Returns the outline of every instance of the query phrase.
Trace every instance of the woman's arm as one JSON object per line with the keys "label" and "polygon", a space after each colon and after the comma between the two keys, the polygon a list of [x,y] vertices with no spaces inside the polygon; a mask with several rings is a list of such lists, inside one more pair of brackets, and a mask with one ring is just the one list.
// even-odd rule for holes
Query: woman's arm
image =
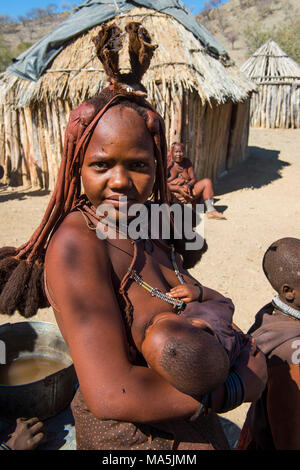
{"label": "woman's arm", "polygon": [[300,450],[300,429],[299,425],[300,421],[300,364],[293,364],[283,363],[269,367],[267,402],[268,418],[275,446],[277,450]]}
{"label": "woman's arm", "polygon": [[200,404],[196,400],[178,391],[149,368],[134,366],[129,362],[128,347],[122,317],[111,281],[109,260],[104,242],[100,240],[80,222],[74,219],[70,222],[66,219],[53,237],[47,252],[46,263],[47,279],[60,313],[59,323],[69,346],[82,392],[88,407],[96,417],[136,422],[151,422],[192,416]]}
{"label": "woman's arm", "polygon": [[[236,371],[240,374],[244,382],[245,388],[245,392],[243,402],[253,402],[258,400],[261,396],[265,388],[267,381],[267,369],[266,360],[264,354],[255,347],[253,349],[253,343],[250,341],[243,349],[235,364],[234,369]],[[213,400],[212,409],[216,412],[221,412],[226,398],[226,389],[224,384],[215,391]]]}
{"label": "woman's arm", "polygon": [[193,185],[196,183],[196,179],[195,176],[192,162],[189,160],[190,161],[190,165],[188,169],[188,174],[190,179],[189,182],[192,186]]}

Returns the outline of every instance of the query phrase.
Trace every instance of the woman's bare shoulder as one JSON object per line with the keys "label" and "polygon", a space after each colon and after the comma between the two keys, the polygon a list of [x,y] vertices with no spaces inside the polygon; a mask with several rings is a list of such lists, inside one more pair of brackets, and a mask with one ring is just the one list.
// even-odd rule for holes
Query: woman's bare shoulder
{"label": "woman's bare shoulder", "polygon": [[81,213],[77,212],[69,213],[52,236],[47,249],[45,261],[46,267],[57,259],[58,256],[61,261],[65,260],[68,261],[83,256],[87,261],[90,257],[95,258],[100,257],[102,261],[107,255],[106,245],[104,241],[99,239],[96,234],[96,231],[90,229]]}

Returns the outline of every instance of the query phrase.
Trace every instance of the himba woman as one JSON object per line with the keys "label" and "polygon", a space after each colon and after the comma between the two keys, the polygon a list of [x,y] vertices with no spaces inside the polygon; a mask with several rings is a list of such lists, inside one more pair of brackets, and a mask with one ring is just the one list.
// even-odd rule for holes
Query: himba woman
{"label": "himba woman", "polygon": [[218,212],[214,205],[214,193],[213,184],[210,178],[204,178],[198,181],[196,179],[194,172],[192,161],[184,155],[184,145],[180,142],[173,142],[171,145],[168,156],[168,171],[167,175],[168,187],[172,195],[172,199],[176,201],[177,200],[183,204],[190,203],[193,205],[200,204],[203,200],[206,210],[206,217],[212,219],[226,219],[222,214]]}
{"label": "himba woman", "polygon": [[[171,261],[169,244],[161,240],[134,240],[123,238],[100,240],[96,235],[95,229],[100,220],[95,209],[102,203],[112,205],[118,215],[122,206],[121,197],[127,196],[129,209],[133,203],[145,203],[150,197],[153,203],[167,203],[166,165],[167,157],[163,120],[145,100],[145,90],[139,81],[148,67],[155,48],[146,30],[138,23],[130,23],[126,28],[129,38],[129,52],[132,72],[126,76],[119,74],[118,53],[122,46],[120,29],[116,26],[103,26],[99,34],[94,40],[98,55],[110,80],[110,86],[102,91],[100,95],[82,104],[71,113],[66,131],[64,149],[57,184],[42,222],[27,243],[17,249],[4,247],[0,252],[1,291],[0,308],[1,313],[11,314],[17,309],[25,318],[34,315],[39,307],[45,306],[43,283],[57,320],[58,325],[70,349],[80,385],[72,402],[72,408],[75,419],[77,449],[227,449],[228,444],[217,416],[214,412],[197,417],[200,402],[176,389],[149,367],[137,350],[135,341],[143,336],[144,325],[161,312],[172,311],[172,305],[142,288],[131,276],[133,267],[136,273],[162,294],[179,283]],[[236,363],[245,384],[244,401],[253,401],[259,397],[265,385],[265,363],[261,354],[251,355],[247,346]],[[222,384],[215,392],[211,408],[216,411],[226,408],[226,386]],[[176,255],[180,273],[186,282],[195,282],[182,267],[180,256]],[[217,292],[202,286],[203,300],[220,296]],[[81,181],[85,190],[81,193]],[[234,407],[240,403],[230,403]]]}

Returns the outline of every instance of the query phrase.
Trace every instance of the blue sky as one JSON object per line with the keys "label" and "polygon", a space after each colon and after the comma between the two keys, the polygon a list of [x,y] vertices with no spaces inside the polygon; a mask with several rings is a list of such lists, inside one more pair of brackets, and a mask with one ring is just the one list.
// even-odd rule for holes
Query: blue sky
{"label": "blue sky", "polygon": [[[44,8],[51,4],[55,4],[58,8],[58,11],[60,6],[65,0],[4,0],[0,0],[0,15],[9,15],[16,18],[20,15],[24,15],[32,9],[35,8]],[[202,9],[204,4],[206,0],[184,0],[184,4],[189,7],[190,6],[194,7],[193,9],[193,13],[198,13]],[[66,0],[69,5],[73,0]],[[77,0],[77,3],[82,3],[81,1]],[[224,3],[225,0],[221,1]]]}

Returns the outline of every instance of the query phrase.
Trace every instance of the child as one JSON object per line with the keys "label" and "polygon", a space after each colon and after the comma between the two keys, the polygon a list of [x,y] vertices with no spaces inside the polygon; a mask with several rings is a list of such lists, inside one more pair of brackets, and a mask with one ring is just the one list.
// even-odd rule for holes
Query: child
{"label": "child", "polygon": [[258,346],[267,356],[268,382],[261,398],[251,405],[239,440],[238,449],[245,450],[300,450],[300,355],[299,351],[300,345],[300,239],[292,238],[282,238],[271,245],[266,252],[263,259],[263,270],[270,283],[277,293],[272,302],[263,307],[256,315],[254,324],[249,331],[256,341]]}
{"label": "child", "polygon": [[178,142],[174,142],[171,147],[168,157],[168,186],[173,197],[182,203],[190,203],[194,204],[199,203],[202,197],[207,210],[206,214],[207,218],[222,219],[226,218],[215,209],[213,200],[214,196],[212,181],[208,178],[206,178],[196,181],[191,160],[184,156],[183,148],[183,144]]}
{"label": "child", "polygon": [[[152,368],[179,390],[201,401],[204,395],[212,392],[225,382],[230,370],[249,338],[240,331],[232,322],[234,307],[230,299],[224,297],[216,292],[211,291],[211,300],[206,287],[206,300],[202,303],[202,286],[194,284],[182,284],[171,289],[168,295],[174,298],[181,299],[187,304],[185,310],[179,314],[168,312],[159,313],[146,322],[142,338],[138,338],[134,330],[133,335],[137,345],[148,365]],[[244,385],[240,376],[243,389]]]}

